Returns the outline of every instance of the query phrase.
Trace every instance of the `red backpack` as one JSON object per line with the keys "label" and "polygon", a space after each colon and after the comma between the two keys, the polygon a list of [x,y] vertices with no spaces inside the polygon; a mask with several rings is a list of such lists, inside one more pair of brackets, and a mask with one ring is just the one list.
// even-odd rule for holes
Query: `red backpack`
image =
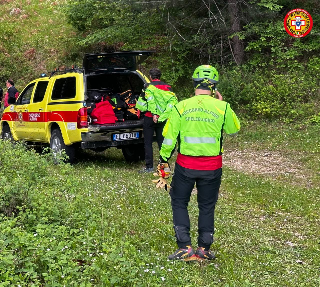
{"label": "red backpack", "polygon": [[104,101],[96,104],[96,106],[93,110],[90,115],[92,119],[92,123],[95,124],[106,124],[115,123],[117,119],[113,110],[113,108],[109,101]]}

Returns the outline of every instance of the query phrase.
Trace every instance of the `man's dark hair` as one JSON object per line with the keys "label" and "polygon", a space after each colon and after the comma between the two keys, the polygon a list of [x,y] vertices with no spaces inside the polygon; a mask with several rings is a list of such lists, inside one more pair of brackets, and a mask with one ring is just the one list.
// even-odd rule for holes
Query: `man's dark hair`
{"label": "man's dark hair", "polygon": [[7,81],[13,86],[14,86],[14,83],[12,79],[8,79]]}
{"label": "man's dark hair", "polygon": [[161,71],[157,68],[152,68],[149,73],[152,80],[153,79],[160,79],[162,74],[161,75]]}

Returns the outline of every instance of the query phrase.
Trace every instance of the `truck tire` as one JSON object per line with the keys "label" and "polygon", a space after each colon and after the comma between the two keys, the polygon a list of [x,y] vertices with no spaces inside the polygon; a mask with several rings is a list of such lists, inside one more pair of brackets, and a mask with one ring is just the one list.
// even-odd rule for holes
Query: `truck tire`
{"label": "truck tire", "polygon": [[2,134],[1,137],[3,140],[7,140],[12,142],[14,141],[12,135],[10,128],[7,124],[3,126]]}
{"label": "truck tire", "polygon": [[122,152],[124,157],[127,162],[137,162],[141,160],[144,160],[144,145],[142,144],[136,144],[134,145],[130,145],[122,147]]}
{"label": "truck tire", "polygon": [[61,156],[62,152],[63,151],[64,151],[68,158],[64,161],[66,162],[73,163],[75,159],[75,147],[72,145],[69,146],[65,145],[61,132],[59,129],[54,129],[51,134],[50,143],[50,147],[53,153],[55,161],[58,162],[59,160],[59,156]]}

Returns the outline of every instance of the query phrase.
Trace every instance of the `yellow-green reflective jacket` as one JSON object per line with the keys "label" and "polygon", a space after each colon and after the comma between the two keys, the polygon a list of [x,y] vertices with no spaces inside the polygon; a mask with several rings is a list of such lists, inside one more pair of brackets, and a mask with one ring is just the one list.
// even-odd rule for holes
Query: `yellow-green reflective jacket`
{"label": "yellow-green reflective jacket", "polygon": [[155,86],[151,83],[150,83],[145,90],[144,94],[139,97],[136,104],[136,108],[143,112],[150,111],[154,115],[159,115],[158,121],[161,122],[166,120],[169,116],[171,112],[174,105],[178,103],[177,97],[172,91],[168,91],[160,89]]}
{"label": "yellow-green reflective jacket", "polygon": [[214,98],[208,95],[198,95],[189,99],[179,102],[173,109],[163,131],[164,140],[160,152],[161,157],[165,160],[169,159],[172,151],[178,140],[179,144],[179,152],[184,155],[197,156],[216,156],[222,153],[222,136],[224,131],[228,134],[236,134],[240,129],[240,122],[228,103]]}

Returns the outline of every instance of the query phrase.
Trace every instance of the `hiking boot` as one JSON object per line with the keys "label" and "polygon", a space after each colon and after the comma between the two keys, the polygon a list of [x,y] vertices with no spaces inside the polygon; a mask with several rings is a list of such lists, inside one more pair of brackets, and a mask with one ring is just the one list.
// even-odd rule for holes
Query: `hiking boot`
{"label": "hiking boot", "polygon": [[206,260],[211,260],[215,259],[215,256],[213,252],[209,250],[207,252],[204,247],[198,247],[195,253],[196,256],[198,260],[203,260],[208,259]]}
{"label": "hiking boot", "polygon": [[154,171],[154,168],[153,167],[149,168],[145,167],[145,168],[139,171],[139,173],[150,173]]}
{"label": "hiking boot", "polygon": [[178,249],[172,254],[168,256],[168,259],[171,260],[179,260],[190,261],[197,260],[197,258],[193,249],[191,246],[187,246],[187,248],[182,248]]}

